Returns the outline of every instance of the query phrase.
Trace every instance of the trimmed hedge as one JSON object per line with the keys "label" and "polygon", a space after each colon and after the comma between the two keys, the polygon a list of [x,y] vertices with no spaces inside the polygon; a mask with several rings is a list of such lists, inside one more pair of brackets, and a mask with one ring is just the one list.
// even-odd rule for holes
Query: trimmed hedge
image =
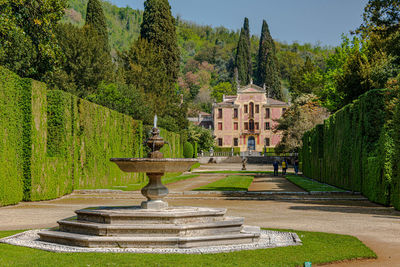
{"label": "trimmed hedge", "polygon": [[186,142],[184,143],[184,147],[183,154],[184,158],[193,158],[193,153],[194,151],[193,146],[190,142]]}
{"label": "trimmed hedge", "polygon": [[[133,183],[144,183],[145,174],[138,173],[124,173],[113,163],[108,160],[113,157],[143,157],[143,129],[142,122],[134,120],[128,116],[81,99],[62,91],[47,89],[45,84],[29,79],[23,79],[6,69],[0,66],[0,158],[3,164],[0,165],[0,206],[18,203],[22,200],[31,201],[51,199],[70,193],[75,189],[90,188],[106,188]],[[170,144],[163,148],[166,157],[182,157],[183,152],[180,135],[160,129],[162,137]]]}
{"label": "trimmed hedge", "polygon": [[308,177],[349,190],[361,192],[372,201],[386,205],[393,205],[400,210],[399,199],[399,181],[400,177],[398,167],[400,146],[399,141],[399,98],[398,93],[392,90],[372,90],[359,97],[356,101],[340,110],[327,119],[323,125],[318,125],[303,136],[303,147],[301,153],[303,173]]}
{"label": "trimmed hedge", "polygon": [[[214,149],[214,152],[231,152],[232,150],[232,148],[230,147],[220,147],[216,146]],[[234,152],[235,156],[236,154],[240,154],[240,147],[234,147]]]}
{"label": "trimmed hedge", "polygon": [[20,126],[24,125],[24,109],[26,108],[23,104],[25,103],[24,98],[24,92],[27,91],[25,82],[15,74],[0,66],[0,163],[0,206],[5,205],[15,204],[19,202],[23,199],[23,182],[24,172],[23,141],[22,143],[25,128]]}

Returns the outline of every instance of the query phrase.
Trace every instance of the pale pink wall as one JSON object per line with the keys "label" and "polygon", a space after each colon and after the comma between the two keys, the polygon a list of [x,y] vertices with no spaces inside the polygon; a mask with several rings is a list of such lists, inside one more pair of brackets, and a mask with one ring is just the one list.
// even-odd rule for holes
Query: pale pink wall
{"label": "pale pink wall", "polygon": [[224,108],[223,111],[223,130],[226,131],[232,131],[233,129],[233,120],[232,122],[233,114],[233,109],[231,108]]}
{"label": "pale pink wall", "polygon": [[225,135],[223,141],[223,146],[225,146],[232,147],[233,145],[233,136],[231,135]]}

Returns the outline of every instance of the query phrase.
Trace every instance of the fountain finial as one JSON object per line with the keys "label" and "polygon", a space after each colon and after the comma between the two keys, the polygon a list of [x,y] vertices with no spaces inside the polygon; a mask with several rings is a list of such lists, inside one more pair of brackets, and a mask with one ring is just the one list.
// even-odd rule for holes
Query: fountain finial
{"label": "fountain finial", "polygon": [[[160,133],[159,129],[155,127],[153,127],[151,132],[152,136],[146,141],[147,146],[151,149],[151,152],[148,153],[148,157],[151,158],[162,158],[164,157],[163,153],[159,151],[164,145],[165,143],[162,137],[159,135]],[[157,117],[155,116],[154,122],[154,126],[156,126],[157,121]]]}

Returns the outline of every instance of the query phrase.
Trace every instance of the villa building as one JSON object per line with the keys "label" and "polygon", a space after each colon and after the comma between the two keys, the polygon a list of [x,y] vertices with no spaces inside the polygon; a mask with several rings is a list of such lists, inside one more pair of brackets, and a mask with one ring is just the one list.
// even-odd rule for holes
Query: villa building
{"label": "villa building", "polygon": [[273,130],[277,123],[273,120],[279,119],[289,106],[287,103],[267,97],[265,89],[253,84],[248,85],[237,89],[237,95],[223,97],[223,102],[214,104],[213,108],[214,122],[214,134],[216,137],[216,145],[220,147],[240,147],[240,151],[255,151],[262,152],[264,147],[269,148],[275,147],[279,142],[281,137],[278,133],[274,133]]}

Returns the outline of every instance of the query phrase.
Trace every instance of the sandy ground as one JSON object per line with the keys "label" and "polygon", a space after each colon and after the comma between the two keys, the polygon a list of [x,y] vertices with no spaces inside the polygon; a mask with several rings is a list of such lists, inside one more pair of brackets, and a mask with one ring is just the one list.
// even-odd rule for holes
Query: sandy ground
{"label": "sandy ground", "polygon": [[[227,200],[222,198],[213,200],[181,198],[168,200],[169,204],[175,206],[194,206],[223,207],[228,209],[228,215],[244,217],[246,224],[257,225],[262,227],[316,231],[354,235],[376,252],[378,256],[378,260],[365,260],[336,263],[329,266],[400,266],[400,212],[366,201],[310,201],[294,200],[290,201],[274,200]],[[55,200],[30,203],[21,203],[17,205],[0,208],[0,230],[29,229],[52,227],[57,225],[55,221],[74,215],[74,210],[92,206],[139,205],[142,200],[137,198],[137,193],[131,195],[127,194],[114,193],[108,194],[98,193],[88,195],[74,194]],[[273,177],[259,177],[265,181],[258,184],[268,187],[270,191],[277,191],[281,190],[280,182]],[[206,175],[203,181],[198,184],[220,178],[224,175],[215,174],[214,178],[210,175]],[[192,184],[181,185],[181,189],[187,190],[193,186],[198,186],[193,181]],[[178,184],[183,182],[179,182],[168,187],[171,189],[180,190]]]}

